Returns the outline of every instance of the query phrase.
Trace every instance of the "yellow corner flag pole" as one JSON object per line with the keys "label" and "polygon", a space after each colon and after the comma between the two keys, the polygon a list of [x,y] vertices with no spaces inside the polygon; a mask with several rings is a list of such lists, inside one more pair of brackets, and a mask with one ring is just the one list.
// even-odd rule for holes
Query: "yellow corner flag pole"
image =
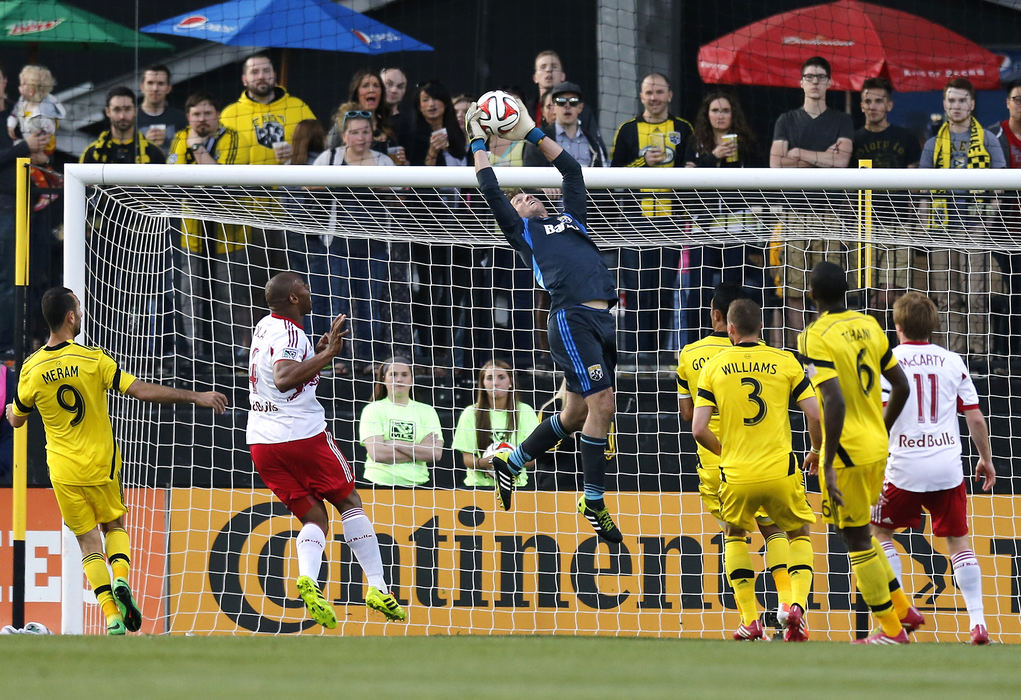
{"label": "yellow corner flag pole", "polygon": [[[12,545],[12,626],[18,629],[25,627],[25,596],[27,469],[27,425],[14,430],[13,480],[12,485],[13,540]],[[16,164],[16,191],[15,300],[14,318],[15,356],[19,371],[25,355],[24,338],[26,293],[29,280],[29,158],[18,158]]]}
{"label": "yellow corner flag pole", "polygon": [[[872,270],[873,258],[872,235],[872,190],[858,190],[858,238],[857,261],[857,285],[859,289],[866,290],[872,286]],[[872,168],[872,160],[859,160],[859,168]]]}

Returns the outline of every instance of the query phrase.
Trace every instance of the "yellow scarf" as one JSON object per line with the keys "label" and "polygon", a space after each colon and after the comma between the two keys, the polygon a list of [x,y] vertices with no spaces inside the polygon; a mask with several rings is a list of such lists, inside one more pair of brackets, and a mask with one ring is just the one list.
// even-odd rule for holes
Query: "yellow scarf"
{"label": "yellow scarf", "polygon": [[[976,118],[971,117],[971,121],[967,159],[967,168],[988,168],[992,165],[989,153],[984,144],[984,131]],[[945,121],[937,133],[933,157],[933,167],[938,168],[951,168],[951,144],[949,123]]]}
{"label": "yellow scarf", "polygon": [[[984,131],[976,118],[971,117],[966,169],[981,169],[991,167],[991,158],[984,144]],[[933,164],[935,168],[951,168],[951,144],[949,123],[944,122],[937,134],[933,156]],[[936,196],[946,194],[945,190],[932,190],[934,196],[929,209],[927,228],[934,229],[941,229],[946,227],[948,219],[946,196]],[[979,195],[984,191],[974,190],[970,194]],[[976,203],[983,201],[977,195],[974,199]]]}

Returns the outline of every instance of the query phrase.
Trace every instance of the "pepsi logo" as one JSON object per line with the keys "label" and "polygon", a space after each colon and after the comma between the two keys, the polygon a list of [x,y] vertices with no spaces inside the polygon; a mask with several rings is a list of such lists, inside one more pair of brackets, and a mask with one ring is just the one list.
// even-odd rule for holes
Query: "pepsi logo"
{"label": "pepsi logo", "polygon": [[208,16],[195,14],[184,18],[174,26],[174,31],[181,32],[187,32],[197,30],[204,32],[213,33],[230,34],[237,31],[237,25],[230,25],[209,21]]}
{"label": "pepsi logo", "polygon": [[65,17],[51,20],[25,20],[7,25],[7,36],[19,36],[43,32],[52,30],[65,21]]}
{"label": "pepsi logo", "polygon": [[354,35],[357,38],[367,46],[378,45],[389,43],[393,43],[399,41],[400,37],[393,32],[388,31],[374,34],[369,34],[353,28],[351,31]]}
{"label": "pepsi logo", "polygon": [[201,15],[192,15],[184,18],[174,27],[177,29],[195,29],[203,27],[208,21],[208,17]]}

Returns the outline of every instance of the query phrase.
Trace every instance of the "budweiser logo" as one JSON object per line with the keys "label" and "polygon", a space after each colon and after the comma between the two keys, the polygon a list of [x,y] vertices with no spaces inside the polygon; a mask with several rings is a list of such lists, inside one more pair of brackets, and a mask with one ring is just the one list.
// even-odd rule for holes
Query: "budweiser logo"
{"label": "budweiser logo", "polygon": [[47,20],[25,20],[7,25],[7,36],[19,36],[48,31],[53,29],[65,21],[66,17]]}
{"label": "budweiser logo", "polygon": [[784,36],[782,43],[786,45],[834,46],[843,47],[856,45],[853,40],[843,40],[831,38],[820,35],[814,37]]}

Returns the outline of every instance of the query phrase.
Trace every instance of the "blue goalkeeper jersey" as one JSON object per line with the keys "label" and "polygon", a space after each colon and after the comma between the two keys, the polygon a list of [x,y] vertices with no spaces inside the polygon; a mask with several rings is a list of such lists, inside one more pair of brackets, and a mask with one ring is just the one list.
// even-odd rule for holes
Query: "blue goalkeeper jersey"
{"label": "blue goalkeeper jersey", "polygon": [[615,280],[586,229],[587,198],[581,166],[565,151],[552,162],[563,176],[562,214],[548,217],[521,218],[500,188],[492,168],[482,169],[477,175],[481,190],[507,240],[531,269],[539,286],[549,292],[551,297],[550,313],[591,300],[606,300],[612,304],[619,300]]}

